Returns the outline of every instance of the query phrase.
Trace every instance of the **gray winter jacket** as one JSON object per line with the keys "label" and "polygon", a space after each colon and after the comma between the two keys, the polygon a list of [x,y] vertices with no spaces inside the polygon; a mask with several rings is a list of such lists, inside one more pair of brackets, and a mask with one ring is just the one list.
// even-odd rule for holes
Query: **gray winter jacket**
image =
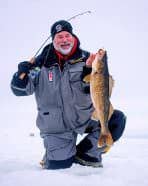
{"label": "gray winter jacket", "polygon": [[37,123],[38,128],[40,129],[41,135],[50,134],[64,133],[69,132],[74,132],[82,134],[84,132],[90,121],[91,115],[93,108],[89,92],[85,94],[84,90],[86,85],[82,80],[82,76],[83,70],[85,66],[85,61],[74,62],[74,60],[66,61],[62,72],[58,64],[59,63],[54,63],[48,67],[42,66],[39,71],[34,73],[33,69],[28,76],[28,82],[25,88],[21,88],[17,86],[12,83],[11,87],[14,93],[17,95],[16,91],[23,92],[27,95],[35,94],[36,101],[38,110]]}

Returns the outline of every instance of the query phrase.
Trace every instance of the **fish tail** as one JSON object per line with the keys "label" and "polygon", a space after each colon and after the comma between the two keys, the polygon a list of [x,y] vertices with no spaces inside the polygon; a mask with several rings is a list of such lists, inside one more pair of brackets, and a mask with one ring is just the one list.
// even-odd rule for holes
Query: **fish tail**
{"label": "fish tail", "polygon": [[107,133],[103,134],[101,132],[98,142],[98,146],[102,146],[100,147],[107,145],[105,146],[109,146],[109,147],[113,145],[113,140],[110,132],[108,131]]}

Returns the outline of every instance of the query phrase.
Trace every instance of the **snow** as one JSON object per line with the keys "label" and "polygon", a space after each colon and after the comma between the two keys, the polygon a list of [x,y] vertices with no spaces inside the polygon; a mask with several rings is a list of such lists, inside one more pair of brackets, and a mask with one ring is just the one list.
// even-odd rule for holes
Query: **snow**
{"label": "snow", "polygon": [[[55,171],[47,170],[43,170],[40,168],[38,163],[40,158],[41,158],[40,153],[42,150],[38,137],[33,137],[26,136],[24,139],[18,140],[17,147],[14,147],[13,150],[11,149],[2,153],[2,157],[0,161],[1,167],[1,186],[13,186],[20,185],[25,186],[32,185],[30,186],[41,185],[43,186],[50,185],[48,184],[57,186],[61,184],[67,186],[71,185],[72,186],[83,186],[99,185],[106,186],[106,185],[123,186],[127,185],[134,186],[141,186],[139,185],[147,186],[148,182],[147,178],[148,166],[148,150],[144,150],[148,142],[148,140],[142,139],[129,139],[125,138],[120,141],[120,144],[116,144],[113,148],[109,154],[104,156],[104,168],[95,168],[85,167],[78,165],[73,165],[72,168],[63,170],[53,170]],[[12,135],[7,139],[12,140],[11,145],[13,145]],[[2,139],[6,139],[5,135]]]}
{"label": "snow", "polygon": [[[33,98],[31,98],[28,102],[30,102],[30,107],[26,112],[25,108],[27,108],[26,102],[21,98],[21,101],[18,105],[18,109],[8,112],[4,108],[2,115],[2,122],[3,124],[1,128],[0,139],[0,186],[15,186],[19,185],[24,186],[32,185],[30,186],[45,186],[52,185],[57,186],[61,185],[68,186],[87,186],[98,185],[104,186],[108,185],[113,186],[147,186],[148,184],[147,173],[148,175],[148,138],[138,134],[138,129],[135,133],[136,137],[129,134],[130,129],[126,131],[122,138],[117,142],[114,145],[111,150],[107,154],[103,155],[103,168],[96,168],[86,167],[79,165],[73,164],[72,168],[61,170],[44,170],[40,168],[39,162],[41,159],[44,152],[42,141],[40,137],[39,132],[35,125],[35,119],[36,113],[30,110],[35,107],[34,103],[29,101]],[[23,101],[24,106],[22,109],[21,105]],[[78,141],[79,140],[83,137],[79,137]]]}

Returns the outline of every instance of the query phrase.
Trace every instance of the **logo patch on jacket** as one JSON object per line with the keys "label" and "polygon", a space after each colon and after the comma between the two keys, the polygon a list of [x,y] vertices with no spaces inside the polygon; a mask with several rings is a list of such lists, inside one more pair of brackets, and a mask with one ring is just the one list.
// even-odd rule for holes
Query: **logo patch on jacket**
{"label": "logo patch on jacket", "polygon": [[53,72],[51,71],[49,71],[48,76],[49,81],[53,81]]}

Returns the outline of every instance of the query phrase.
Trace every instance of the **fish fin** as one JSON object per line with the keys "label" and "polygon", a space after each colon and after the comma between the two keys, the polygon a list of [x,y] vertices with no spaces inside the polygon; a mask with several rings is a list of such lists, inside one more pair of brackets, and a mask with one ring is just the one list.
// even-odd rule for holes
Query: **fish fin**
{"label": "fish fin", "polygon": [[109,79],[109,97],[111,97],[113,87],[114,87],[115,82],[112,76],[110,74]]}
{"label": "fish fin", "polygon": [[114,109],[111,103],[110,104],[109,112],[108,121],[109,121],[114,111]]}
{"label": "fish fin", "polygon": [[92,120],[98,121],[99,119],[97,115],[97,111],[95,110],[94,110],[91,117]]}
{"label": "fish fin", "polygon": [[103,153],[105,153],[109,152],[109,151],[111,147],[112,146],[106,146],[103,151]]}
{"label": "fish fin", "polygon": [[[111,97],[113,86],[114,88],[114,82],[115,82],[112,76],[110,74],[109,79],[109,97]],[[108,121],[110,119],[113,113],[114,109],[111,103],[110,104],[109,112]]]}
{"label": "fish fin", "polygon": [[87,75],[83,78],[83,80],[84,82],[89,83],[90,83],[90,74],[89,74]]}

